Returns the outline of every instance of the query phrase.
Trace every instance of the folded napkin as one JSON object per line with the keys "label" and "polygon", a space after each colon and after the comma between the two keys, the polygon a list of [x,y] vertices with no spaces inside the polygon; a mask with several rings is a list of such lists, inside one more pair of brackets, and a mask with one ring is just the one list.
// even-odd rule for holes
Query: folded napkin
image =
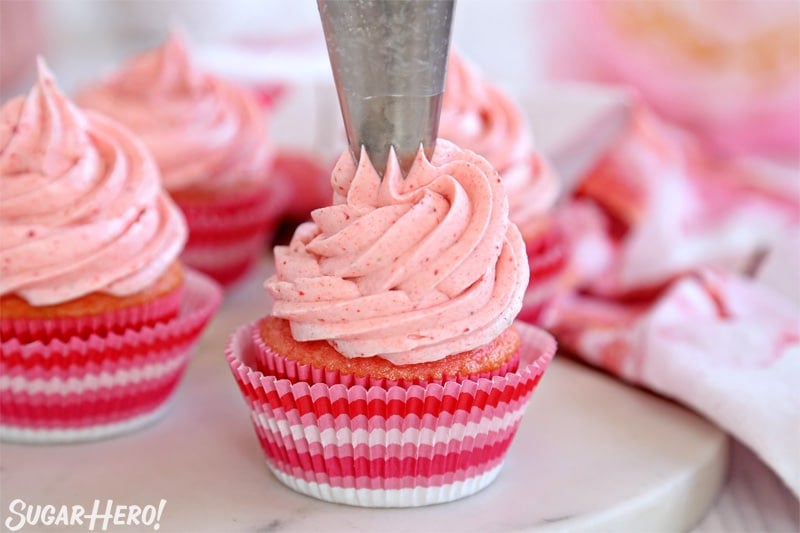
{"label": "folded napkin", "polygon": [[[557,336],[562,347],[594,365],[693,408],[753,449],[784,481],[795,494],[800,494],[800,304],[788,296],[800,293],[793,285],[800,282],[797,263],[783,259],[800,247],[800,172],[759,160],[712,160],[689,134],[666,125],[642,106],[632,106],[626,127],[588,172],[581,176],[571,196],[552,215],[564,227],[572,254],[571,269],[583,277],[553,297],[536,319]],[[571,224],[569,213],[591,206],[601,213],[592,232],[567,231],[586,222]],[[777,290],[760,281],[760,270],[769,267],[771,280],[779,280]],[[598,239],[597,228],[601,227],[605,239]]]}

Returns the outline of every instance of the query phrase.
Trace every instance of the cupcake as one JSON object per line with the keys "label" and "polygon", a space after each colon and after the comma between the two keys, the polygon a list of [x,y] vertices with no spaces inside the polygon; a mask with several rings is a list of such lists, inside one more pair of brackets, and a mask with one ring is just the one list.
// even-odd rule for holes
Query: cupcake
{"label": "cupcake", "polygon": [[552,209],[560,191],[560,180],[547,161],[536,151],[530,126],[522,112],[509,96],[485,79],[476,67],[458,55],[450,54],[439,129],[439,136],[484,156],[502,176],[509,200],[509,218],[519,227],[525,241],[530,269],[530,287],[525,296],[522,317],[529,321],[536,321],[540,311],[554,296],[566,288],[571,288],[575,278],[570,268],[570,245]]}
{"label": "cupcake", "polygon": [[187,264],[210,275],[221,283],[229,284],[244,275],[263,249],[263,244],[273,230],[283,202],[281,190],[271,178],[272,153],[267,138],[264,115],[253,96],[243,88],[199,69],[193,62],[180,35],[173,34],[161,47],[135,57],[113,74],[81,92],[78,99],[80,105],[100,111],[120,121],[134,131],[151,150],[161,171],[164,186],[182,210],[189,225],[189,239],[182,257]]}
{"label": "cupcake", "polygon": [[181,213],[161,188],[157,166],[143,144],[119,124],[99,114],[78,109],[60,92],[47,68],[40,59],[37,80],[30,93],[5,102],[0,113],[0,359],[0,436],[5,439],[42,442],[79,440],[107,436],[132,429],[155,419],[162,411],[186,367],[189,351],[219,302],[219,290],[213,282],[183,267],[178,258],[188,233]]}
{"label": "cupcake", "polygon": [[485,159],[440,139],[430,162],[421,150],[405,180],[392,154],[382,180],[363,153],[357,167],[348,151],[339,160],[332,175],[333,205],[313,211],[312,220],[298,227],[289,245],[275,247],[275,273],[264,285],[275,300],[271,315],[237,330],[228,344],[227,359],[248,406],[270,469],[280,481],[299,492],[328,501],[370,507],[419,506],[455,500],[484,488],[497,476],[533,390],[554,354],[556,342],[544,331],[515,322],[530,275],[523,240],[517,227],[508,221],[507,197],[499,176]]}
{"label": "cupcake", "polygon": [[509,197],[509,217],[519,228],[527,242],[534,240],[540,234],[546,219],[545,215],[556,201],[560,188],[560,180],[548,163],[535,149],[529,124],[517,105],[500,89],[483,78],[477,68],[455,53],[449,59],[439,127],[439,136],[449,140],[486,158],[502,176]]}

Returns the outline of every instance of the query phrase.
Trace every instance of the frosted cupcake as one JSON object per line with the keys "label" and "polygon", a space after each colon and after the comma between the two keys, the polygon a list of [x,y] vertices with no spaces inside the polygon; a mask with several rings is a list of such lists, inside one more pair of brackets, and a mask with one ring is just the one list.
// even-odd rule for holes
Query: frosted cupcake
{"label": "frosted cupcake", "polygon": [[462,498],[484,488],[497,476],[532,391],[555,352],[555,342],[546,332],[515,322],[529,278],[525,246],[517,227],[508,221],[507,198],[499,176],[485,159],[441,139],[430,162],[421,151],[405,180],[392,154],[382,180],[364,155],[356,167],[348,151],[339,160],[332,175],[333,205],[312,212],[312,221],[299,226],[289,246],[275,248],[276,274],[265,283],[275,301],[271,316],[238,329],[226,350],[229,364],[251,410],[254,426],[274,476],[295,490],[332,502],[378,507],[427,505]]}
{"label": "frosted cupcake", "polygon": [[282,203],[282,194],[270,177],[272,157],[265,126],[265,117],[251,94],[241,87],[199,69],[192,61],[182,38],[175,33],[162,46],[133,58],[116,72],[81,93],[78,100],[81,105],[101,111],[130,127],[145,143],[155,156],[166,188],[184,212],[189,226],[190,236],[183,258],[187,264],[209,274],[222,283],[233,282],[243,275],[259,255],[267,235],[273,231]]}
{"label": "frosted cupcake", "polygon": [[456,54],[450,54],[438,136],[449,140],[486,158],[502,176],[509,198],[509,218],[519,227],[527,242],[540,233],[545,213],[553,206],[560,189],[560,181],[547,162],[535,149],[530,127],[521,111],[505,93],[482,77],[477,68]]}
{"label": "frosted cupcake", "polygon": [[219,291],[213,282],[183,268],[178,258],[188,233],[181,213],[162,190],[157,167],[145,147],[118,123],[98,114],[79,110],[59,91],[49,71],[40,60],[37,82],[29,93],[5,103],[0,114],[0,358],[0,437],[28,441],[68,441],[112,435],[144,424],[158,417],[184,371],[190,349],[219,301]]}
{"label": "frosted cupcake", "polygon": [[535,320],[541,308],[555,294],[572,283],[573,276],[569,271],[569,245],[562,230],[551,214],[560,190],[560,180],[547,161],[535,149],[530,127],[524,115],[508,95],[484,78],[476,67],[456,54],[450,54],[438,136],[450,140],[485,157],[501,175],[509,198],[509,217],[520,229],[525,240],[531,272],[531,287],[526,295],[523,313],[527,319]]}

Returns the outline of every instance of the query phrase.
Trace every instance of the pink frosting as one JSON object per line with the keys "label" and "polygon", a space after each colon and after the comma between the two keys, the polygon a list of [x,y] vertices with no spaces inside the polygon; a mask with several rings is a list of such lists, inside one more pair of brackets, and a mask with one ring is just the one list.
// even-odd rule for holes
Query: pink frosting
{"label": "pink frosting", "polygon": [[524,229],[535,219],[551,207],[557,197],[560,187],[560,181],[550,167],[535,151],[530,129],[521,112],[507,95],[484,79],[476,68],[456,54],[450,54],[438,136],[448,139],[485,157],[502,175],[509,198],[510,219]]}
{"label": "pink frosting", "polygon": [[340,158],[332,175],[333,205],[312,211],[312,221],[299,226],[289,246],[275,248],[276,273],[264,284],[275,299],[273,315],[290,320],[293,335],[297,341],[326,340],[347,358],[379,356],[399,365],[436,360],[489,343],[510,325],[520,310],[529,275],[525,246],[517,227],[508,221],[507,197],[499,175],[485,159],[440,139],[430,163],[421,151],[405,180],[402,176],[396,158],[391,154],[383,181],[363,154],[357,168],[348,151]]}
{"label": "pink frosting", "polygon": [[263,114],[254,98],[243,88],[198,69],[192,62],[183,39],[174,33],[161,47],[135,57],[110,77],[83,91],[77,99],[80,104],[100,111],[124,123],[143,139],[158,163],[167,189],[174,192],[189,189],[209,190],[255,187],[264,183],[271,156]]}
{"label": "pink frosting", "polygon": [[4,104],[0,117],[0,294],[17,294],[33,305],[57,304],[94,292],[102,292],[120,296],[136,293],[154,282],[178,256],[186,239],[187,230],[180,212],[161,189],[157,167],[145,147],[120,125],[96,113],[81,111],[60,92],[46,66],[40,59],[37,81],[28,95],[15,98]]}

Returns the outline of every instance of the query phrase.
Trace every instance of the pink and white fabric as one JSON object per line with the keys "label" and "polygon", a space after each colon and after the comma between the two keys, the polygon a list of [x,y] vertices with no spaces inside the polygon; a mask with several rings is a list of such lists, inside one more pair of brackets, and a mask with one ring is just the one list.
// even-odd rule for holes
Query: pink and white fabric
{"label": "pink and white fabric", "polygon": [[[605,267],[588,273],[578,284],[582,290],[561,293],[538,315],[538,322],[556,335],[560,345],[585,360],[623,378],[681,402],[708,417],[756,451],[796,493],[800,493],[800,394],[800,304],[785,295],[798,292],[789,287],[776,291],[748,276],[758,275],[762,264],[778,270],[789,264],[773,253],[800,245],[800,182],[797,171],[753,159],[719,160],[708,157],[690,135],[666,125],[642,107],[633,106],[627,127],[579,182],[574,197],[558,210],[570,210],[577,202],[594,205],[601,213],[611,257],[599,256]],[[579,233],[571,234],[570,247],[579,247],[584,237]],[[588,253],[582,261],[590,265],[594,258]]]}
{"label": "pink and white fabric", "polygon": [[731,0],[724,2],[699,2],[692,0],[649,0],[645,2],[620,2],[609,0],[590,0],[578,2],[547,2],[537,22],[550,36],[536,43],[537,49],[546,49],[550,73],[563,78],[628,85],[636,88],[648,104],[665,117],[691,130],[716,152],[729,155],[754,153],[796,159],[800,153],[800,28],[796,1],[791,0]]}

